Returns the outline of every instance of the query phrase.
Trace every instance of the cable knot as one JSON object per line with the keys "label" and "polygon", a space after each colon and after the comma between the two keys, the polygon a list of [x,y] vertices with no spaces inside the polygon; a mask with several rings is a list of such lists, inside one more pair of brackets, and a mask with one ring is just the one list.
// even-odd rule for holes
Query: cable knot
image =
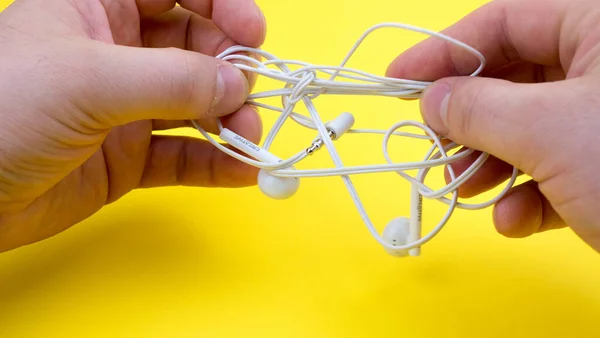
{"label": "cable knot", "polygon": [[295,105],[306,97],[308,96],[307,90],[309,86],[314,85],[314,82],[317,78],[317,74],[315,70],[309,69],[304,69],[300,72],[296,73],[294,77],[300,79],[297,84],[292,86],[292,90],[290,94],[287,98],[288,105],[289,104]]}

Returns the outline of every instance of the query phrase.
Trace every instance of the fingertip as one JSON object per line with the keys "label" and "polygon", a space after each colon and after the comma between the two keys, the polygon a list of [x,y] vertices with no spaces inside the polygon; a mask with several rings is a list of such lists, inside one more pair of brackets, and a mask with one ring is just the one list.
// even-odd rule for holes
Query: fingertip
{"label": "fingertip", "polygon": [[398,66],[398,62],[397,60],[402,56],[400,55],[398,56],[392,60],[386,69],[385,74],[386,77],[397,78],[401,77],[398,75],[399,73],[397,70]]}
{"label": "fingertip", "polygon": [[249,115],[253,117],[253,121],[252,123],[248,123],[248,125],[251,125],[255,127],[255,135],[254,133],[255,138],[252,138],[253,142],[258,143],[259,143],[262,138],[263,134],[263,126],[262,119],[257,108],[253,106],[247,106],[249,111],[253,113],[249,114]]}
{"label": "fingertip", "polygon": [[399,78],[420,81],[434,81],[446,77],[457,75],[455,71],[449,64],[449,60],[446,59],[447,55],[440,55],[439,50],[443,47],[442,42],[433,38],[429,38],[403,52],[392,60],[386,70],[386,76],[394,78]]}
{"label": "fingertip", "polygon": [[214,3],[213,16],[214,22],[233,40],[237,43],[246,46],[256,48],[260,47],[264,42],[266,38],[266,19],[264,14],[257,4],[251,0],[236,0],[232,1],[219,1]]}
{"label": "fingertip", "polygon": [[411,59],[410,55],[416,47],[412,47],[414,48],[400,54],[393,59],[388,66],[385,73],[387,77],[397,78],[412,79],[417,75],[416,73],[418,68]]}
{"label": "fingertip", "polygon": [[249,105],[244,105],[239,110],[232,114],[221,118],[223,126],[233,131],[254,143],[259,143],[262,137],[263,127],[261,118],[256,108]]}
{"label": "fingertip", "polygon": [[495,205],[493,213],[494,224],[497,232],[506,237],[511,238],[524,238],[535,234],[542,225],[543,219],[543,203],[535,187],[531,184],[525,184],[514,188],[502,199]]}

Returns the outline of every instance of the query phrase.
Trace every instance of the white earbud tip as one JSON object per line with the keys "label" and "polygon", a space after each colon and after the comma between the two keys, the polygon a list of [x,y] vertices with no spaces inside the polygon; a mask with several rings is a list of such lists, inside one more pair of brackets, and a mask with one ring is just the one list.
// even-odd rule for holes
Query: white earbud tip
{"label": "white earbud tip", "polygon": [[[407,244],[410,232],[410,222],[408,218],[404,217],[398,217],[389,222],[385,228],[383,232],[382,237],[385,242],[390,245],[397,246],[402,246]],[[390,255],[398,257],[403,257],[408,255],[408,250],[396,250],[385,248],[385,249]]]}
{"label": "white earbud tip", "polygon": [[298,191],[300,182],[298,178],[290,177],[279,177],[272,175],[266,170],[260,170],[258,176],[258,186],[261,191],[267,196],[273,199],[280,200],[286,199],[291,197]]}

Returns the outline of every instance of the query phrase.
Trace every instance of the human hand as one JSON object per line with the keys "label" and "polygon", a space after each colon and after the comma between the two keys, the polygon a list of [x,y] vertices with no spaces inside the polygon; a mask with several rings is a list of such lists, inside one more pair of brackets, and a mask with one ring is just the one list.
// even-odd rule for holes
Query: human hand
{"label": "human hand", "polygon": [[173,185],[239,187],[255,184],[256,170],[215,149],[210,143],[199,139],[152,135],[152,131],[191,126],[186,121],[197,119],[205,130],[218,133],[216,122],[220,117],[224,125],[256,143],[262,134],[260,118],[255,110],[243,104],[254,81],[229,64],[213,57],[235,43],[259,48],[265,37],[265,20],[253,0],[179,0],[181,7],[175,7],[176,0],[17,0],[0,15],[0,167],[0,252],[48,238],[87,218],[108,203],[115,201],[133,189]]}
{"label": "human hand", "polygon": [[[430,81],[435,81],[424,93],[421,100],[421,110],[425,122],[438,133],[459,144],[493,155],[480,172],[459,189],[459,197],[472,197],[496,187],[510,176],[513,165],[533,179],[514,188],[494,208],[494,221],[497,231],[509,237],[525,237],[539,232],[568,226],[595,250],[600,251],[600,210],[596,204],[600,199],[600,135],[600,28],[597,24],[600,14],[597,1],[544,0],[512,1],[502,0],[489,3],[442,32],[479,50],[487,58],[487,66],[481,78],[462,76],[472,72],[479,63],[470,54],[432,37],[400,55],[388,68],[388,76]],[[458,176],[474,161],[478,154],[474,154],[470,159],[455,163],[452,167]]]}

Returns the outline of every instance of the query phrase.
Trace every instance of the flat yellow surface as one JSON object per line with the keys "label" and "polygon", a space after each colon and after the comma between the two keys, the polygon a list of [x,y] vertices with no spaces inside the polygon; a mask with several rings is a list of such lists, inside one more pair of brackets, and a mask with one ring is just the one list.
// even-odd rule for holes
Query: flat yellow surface
{"label": "flat yellow surface", "polygon": [[[421,258],[394,259],[388,256],[368,233],[339,177],[305,179],[297,196],[285,201],[270,201],[255,188],[237,190],[189,188],[169,188],[135,192],[68,231],[41,243],[0,255],[0,337],[392,337],[600,337],[600,258],[568,230],[547,233],[524,240],[508,240],[496,234],[491,223],[491,211],[457,211],[441,234],[424,247]],[[298,59],[320,64],[337,64],[364,30],[380,21],[398,21],[441,31],[480,5],[484,1],[312,0],[293,1],[259,0],[268,20],[268,37],[264,49],[286,59]],[[378,98],[327,97],[315,101],[326,119],[346,110],[355,113],[357,127],[385,128],[402,119],[419,119],[417,102]],[[392,174],[358,176],[354,179],[373,221],[381,231],[390,218],[408,214],[408,184]],[[393,57],[426,36],[405,31],[385,30],[369,39],[349,66],[382,74]],[[379,138],[352,135],[336,144],[346,164],[383,163]],[[306,146],[314,134],[291,125],[284,130],[274,151],[285,157]],[[428,144],[397,141],[392,157],[405,160],[419,160]],[[438,201],[426,201],[424,218],[427,232],[446,211]],[[332,166],[325,150],[300,167],[304,168]],[[275,114],[265,111],[265,131],[269,128]],[[441,185],[440,174],[434,170],[431,182]],[[275,88],[264,80],[257,89]],[[5,7],[10,1],[0,0]]]}

